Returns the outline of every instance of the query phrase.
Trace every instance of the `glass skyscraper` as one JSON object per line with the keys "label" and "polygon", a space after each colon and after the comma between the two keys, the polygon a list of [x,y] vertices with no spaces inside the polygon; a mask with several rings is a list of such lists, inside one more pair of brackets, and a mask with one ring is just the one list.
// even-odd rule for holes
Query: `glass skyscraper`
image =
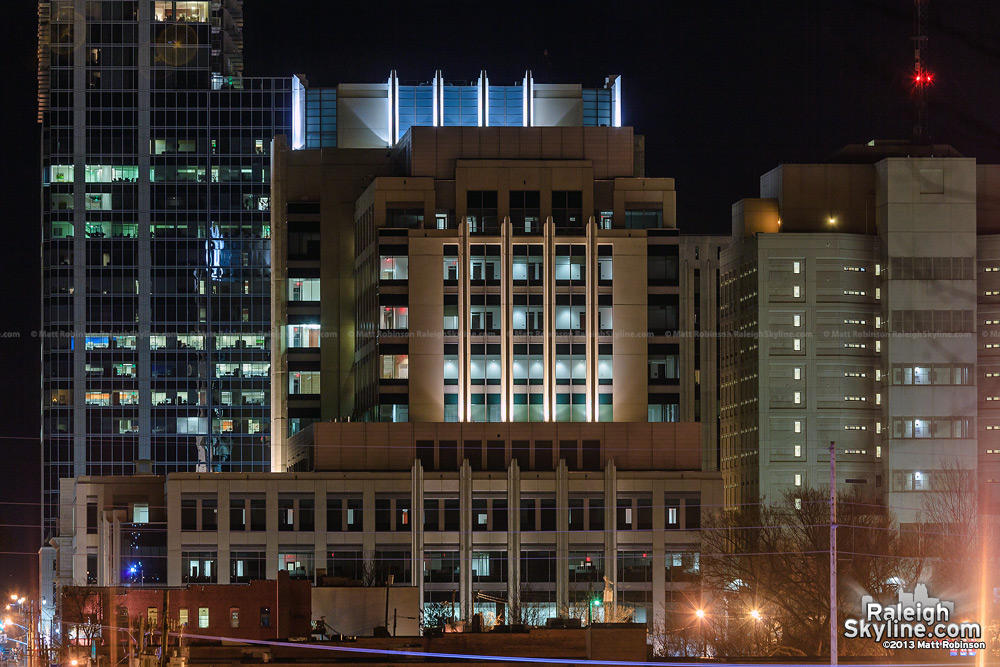
{"label": "glass skyscraper", "polygon": [[39,120],[42,125],[43,377],[43,535],[51,535],[58,512],[58,479],[71,476],[183,471],[260,471],[269,469],[270,149],[272,135],[291,133],[292,79],[244,78],[242,63],[242,0],[40,0],[39,5]]}

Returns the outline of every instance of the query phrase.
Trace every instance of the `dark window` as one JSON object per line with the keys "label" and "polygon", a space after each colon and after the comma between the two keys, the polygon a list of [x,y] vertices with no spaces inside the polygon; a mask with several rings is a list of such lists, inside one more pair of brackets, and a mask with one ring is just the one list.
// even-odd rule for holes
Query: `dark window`
{"label": "dark window", "polygon": [[461,516],[459,499],[444,499],[444,530],[449,531],[457,531],[461,530],[460,523]]}
{"label": "dark window", "polygon": [[588,529],[593,531],[604,530],[605,526],[605,514],[604,499],[600,497],[588,498],[588,518],[589,524]]}
{"label": "dark window", "polygon": [[391,521],[392,515],[391,504],[391,500],[387,498],[376,499],[375,504],[375,529],[378,531],[387,531],[391,530]]}
{"label": "dark window", "polygon": [[536,530],[536,516],[535,507],[536,503],[535,499],[522,499],[520,510],[520,529],[522,532],[527,531],[532,531]]}
{"label": "dark window", "polygon": [[652,502],[650,498],[638,498],[636,502],[636,520],[638,530],[652,530]]}
{"label": "dark window", "polygon": [[522,563],[521,568],[523,581],[527,582],[542,583],[549,583],[555,581],[555,566],[556,560],[554,551],[521,551],[521,557]]}
{"label": "dark window", "polygon": [[439,499],[424,499],[424,531],[437,531],[441,530],[441,526],[439,512]]}
{"label": "dark window", "polygon": [[503,471],[505,468],[505,445],[504,441],[491,440],[487,442],[487,470],[494,471]]}
{"label": "dark window", "polygon": [[314,499],[304,499],[298,499],[299,509],[298,518],[300,531],[313,531],[315,520],[315,503]]}
{"label": "dark window", "polygon": [[559,440],[559,453],[560,459],[565,460],[568,470],[579,470],[578,462],[577,441],[573,440]]}
{"label": "dark window", "polygon": [[193,499],[181,499],[181,529],[184,531],[193,531],[197,530],[197,500]]}
{"label": "dark window", "polygon": [[542,499],[540,502],[540,528],[542,531],[553,532],[557,530],[556,509],[556,503],[554,499]]}
{"label": "dark window", "polygon": [[552,216],[556,233],[569,234],[583,233],[582,191],[552,191]]}
{"label": "dark window", "polygon": [[250,530],[253,531],[263,532],[267,530],[266,511],[266,499],[250,499]]}
{"label": "dark window", "polygon": [[97,534],[98,530],[98,514],[97,503],[88,501],[86,509],[87,534]]}
{"label": "dark window", "polygon": [[217,530],[218,516],[218,503],[216,499],[202,499],[201,504],[202,523],[201,530],[206,531],[213,531]]}
{"label": "dark window", "polygon": [[271,612],[269,607],[260,607],[260,628],[271,628]]}
{"label": "dark window", "polygon": [[497,205],[498,199],[496,191],[467,191],[467,204],[466,217],[470,233],[479,234],[498,234],[499,230]]}
{"label": "dark window", "polygon": [[571,531],[581,531],[585,529],[584,514],[584,499],[569,499],[569,506],[568,529]]}
{"label": "dark window", "polygon": [[246,528],[246,499],[240,498],[236,498],[230,497],[230,529],[236,531],[244,531]]}
{"label": "dark window", "polygon": [[493,499],[492,504],[492,531],[505,532],[508,530],[508,507],[506,499]]}
{"label": "dark window", "polygon": [[327,531],[332,532],[343,531],[342,519],[343,507],[343,502],[341,498],[335,498],[327,497]]}
{"label": "dark window", "polygon": [[696,499],[689,499],[686,501],[685,514],[686,529],[697,529],[701,527],[701,512],[700,501]]}
{"label": "dark window", "polygon": [[534,453],[535,455],[535,469],[542,471],[553,470],[552,451],[552,441],[545,440],[535,441]]}

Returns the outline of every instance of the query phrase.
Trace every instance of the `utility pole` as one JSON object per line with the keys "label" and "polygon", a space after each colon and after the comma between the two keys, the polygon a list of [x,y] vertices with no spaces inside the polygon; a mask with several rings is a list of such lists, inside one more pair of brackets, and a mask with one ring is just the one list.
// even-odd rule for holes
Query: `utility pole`
{"label": "utility pole", "polygon": [[838,665],[838,629],[837,580],[837,554],[836,531],[836,474],[835,441],[830,441],[829,449],[830,465],[830,549],[829,553],[830,561],[830,642],[831,652],[830,665]]}

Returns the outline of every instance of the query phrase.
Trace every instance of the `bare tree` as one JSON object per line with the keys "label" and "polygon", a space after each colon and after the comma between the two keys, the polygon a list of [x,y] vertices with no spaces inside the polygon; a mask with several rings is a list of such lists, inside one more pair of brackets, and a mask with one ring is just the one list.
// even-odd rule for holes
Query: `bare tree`
{"label": "bare tree", "polygon": [[925,493],[918,518],[919,522],[911,539],[915,549],[927,558],[929,572],[927,579],[932,595],[956,602],[956,608],[974,614],[984,625],[984,638],[992,657],[1000,657],[1000,608],[992,583],[1000,578],[1000,558],[996,546],[1000,537],[1000,519],[981,504],[981,494],[977,484],[976,472],[956,459],[947,462],[939,469],[930,473],[930,491]]}
{"label": "bare tree", "polygon": [[[720,655],[799,653],[812,656],[829,654],[829,508],[827,489],[797,489],[777,502],[746,505],[732,511],[718,512],[708,518],[702,529],[702,562],[703,584],[713,607],[706,611],[705,623],[709,641]],[[882,504],[855,490],[838,494],[838,583],[838,604],[844,616],[860,612],[860,598],[866,594],[885,602],[894,597],[899,583],[910,584],[917,569],[911,559],[903,559],[897,524],[892,513]],[[841,653],[850,654],[856,650],[871,655],[871,641],[855,647],[848,643],[840,645]],[[752,627],[756,637],[747,637],[747,629]]]}
{"label": "bare tree", "polygon": [[104,617],[103,600],[100,588],[89,586],[64,586],[59,597],[59,613],[63,635],[62,644],[66,646],[70,629],[74,629],[76,644],[90,645],[100,635]]}

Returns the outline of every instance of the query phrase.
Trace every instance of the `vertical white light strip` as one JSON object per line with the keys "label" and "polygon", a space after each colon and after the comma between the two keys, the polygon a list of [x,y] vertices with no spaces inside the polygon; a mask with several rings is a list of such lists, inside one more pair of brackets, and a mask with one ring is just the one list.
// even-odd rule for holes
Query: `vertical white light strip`
{"label": "vertical white light strip", "polygon": [[529,122],[529,126],[533,127],[535,126],[534,119],[534,101],[533,78],[531,71],[529,69],[528,74],[528,102]]}
{"label": "vertical white light strip", "polygon": [[621,103],[622,99],[621,76],[616,74],[613,78],[612,91],[613,116],[612,123],[613,127],[622,127],[622,112]]}
{"label": "vertical white light strip", "polygon": [[443,88],[443,77],[440,70],[436,70],[434,76],[432,86],[433,103],[432,116],[432,124],[434,127],[443,126],[442,110],[440,104]]}
{"label": "vertical white light strip", "polygon": [[390,146],[394,145],[398,140],[399,117],[398,110],[398,78],[395,70],[392,70],[388,82],[388,115]]}
{"label": "vertical white light strip", "polygon": [[293,150],[299,150],[305,147],[304,127],[305,123],[305,88],[301,80],[297,75],[293,75],[292,106],[292,146]]}
{"label": "vertical white light strip", "polygon": [[477,83],[477,109],[478,127],[484,127],[488,126],[488,79],[485,70],[482,70]]}
{"label": "vertical white light strip", "polygon": [[522,127],[529,127],[529,106],[530,87],[529,83],[531,75],[530,70],[526,72],[522,82]]}

